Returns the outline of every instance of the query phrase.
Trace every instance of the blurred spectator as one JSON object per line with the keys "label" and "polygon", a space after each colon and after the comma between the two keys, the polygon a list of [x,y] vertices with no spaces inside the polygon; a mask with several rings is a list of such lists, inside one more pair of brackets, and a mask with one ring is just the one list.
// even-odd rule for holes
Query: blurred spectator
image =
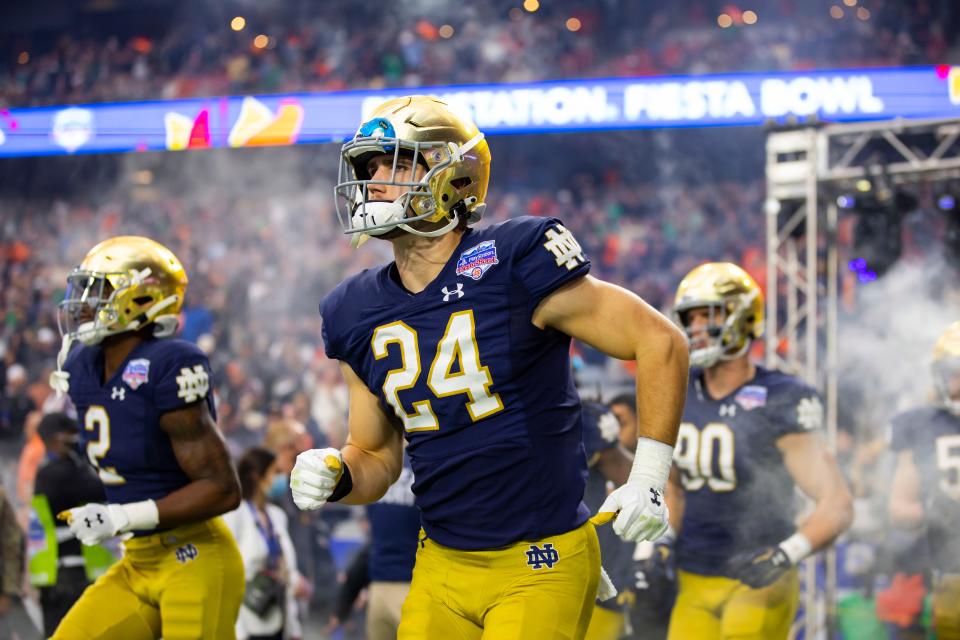
{"label": "blurred spectator", "polygon": [[[65,510],[91,502],[105,502],[103,487],[95,471],[77,452],[79,433],[76,421],[63,413],[52,413],[43,417],[37,430],[46,450],[46,459],[37,472],[34,494],[46,498],[47,521],[53,523],[55,515]],[[79,541],[74,538],[67,527],[56,525],[55,530],[57,549],[53,571],[55,578],[50,584],[39,586],[45,635],[50,636],[89,583],[84,559]]]}
{"label": "blurred spectator", "polygon": [[12,504],[3,488],[0,486],[0,637],[7,638],[18,637],[22,640],[31,640],[42,637],[27,614],[22,601],[24,576],[25,544],[25,536],[17,521]]}
{"label": "blurred spectator", "polygon": [[261,447],[253,447],[244,453],[237,465],[243,501],[238,509],[224,515],[224,520],[235,536],[243,558],[247,583],[243,602],[237,622],[237,636],[242,640],[282,640],[286,638],[299,639],[303,636],[297,606],[297,597],[305,588],[300,586],[303,580],[297,568],[296,554],[287,531],[287,518],[283,511],[267,501],[286,492],[285,486],[276,482],[284,476],[273,453]]}

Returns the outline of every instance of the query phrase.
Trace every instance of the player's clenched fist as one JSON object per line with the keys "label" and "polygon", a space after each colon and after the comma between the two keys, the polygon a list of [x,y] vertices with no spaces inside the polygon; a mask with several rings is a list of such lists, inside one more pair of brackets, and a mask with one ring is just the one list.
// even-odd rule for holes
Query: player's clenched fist
{"label": "player's clenched fist", "polygon": [[626,483],[610,494],[601,506],[597,515],[592,518],[594,524],[601,525],[613,519],[614,532],[627,542],[655,541],[667,531],[669,513],[662,493],[669,474],[672,461],[673,447],[664,443],[647,438],[639,438],[632,469]]}
{"label": "player's clenched fist", "polygon": [[612,525],[615,533],[628,542],[638,542],[644,540],[655,541],[667,531],[669,512],[664,501],[662,491],[648,483],[637,483],[629,482],[609,495],[599,510],[599,514],[617,513]]}
{"label": "player's clenched fist", "polygon": [[299,454],[291,474],[290,485],[293,499],[298,508],[302,510],[316,510],[323,506],[333,493],[343,473],[344,466],[340,450],[333,448],[307,450]]}

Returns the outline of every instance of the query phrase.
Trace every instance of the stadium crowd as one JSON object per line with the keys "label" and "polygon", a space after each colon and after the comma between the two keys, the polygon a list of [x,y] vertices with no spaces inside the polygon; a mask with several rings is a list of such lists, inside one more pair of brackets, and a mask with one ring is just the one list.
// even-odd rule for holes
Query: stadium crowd
{"label": "stadium crowd", "polygon": [[[837,3],[833,10],[827,2],[805,3],[792,0],[758,3],[754,11],[724,1],[707,4],[658,3],[641,7],[624,0],[609,0],[589,6],[568,1],[526,4],[533,12],[504,1],[463,7],[436,2],[359,6],[354,3],[275,3],[259,8],[239,4],[235,12],[245,15],[241,31],[231,30],[227,8],[180,3],[137,31],[111,32],[106,21],[82,14],[69,17],[70,29],[11,38],[0,50],[0,107],[256,93],[267,93],[597,77],[865,66],[897,66],[943,62],[956,37],[957,9],[949,0],[925,0],[913,3],[873,0],[860,6]],[[717,26],[720,12],[729,17],[730,27]]]}

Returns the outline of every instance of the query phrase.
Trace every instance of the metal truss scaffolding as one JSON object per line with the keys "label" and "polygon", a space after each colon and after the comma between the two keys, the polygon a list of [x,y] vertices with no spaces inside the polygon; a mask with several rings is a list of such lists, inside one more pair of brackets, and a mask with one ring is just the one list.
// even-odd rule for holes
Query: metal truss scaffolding
{"label": "metal truss scaffolding", "polygon": [[[837,352],[839,263],[837,194],[852,190],[859,179],[879,180],[890,186],[927,183],[960,177],[960,119],[839,124],[774,131],[768,135],[766,150],[767,201],[765,205],[767,254],[767,312],[766,365],[790,371],[822,391],[826,402],[825,433],[830,451],[836,451],[837,419]],[[836,556],[832,550],[827,552],[825,588],[818,591],[814,561],[807,561],[805,568],[804,635],[805,639],[834,637],[833,613],[836,602]]]}

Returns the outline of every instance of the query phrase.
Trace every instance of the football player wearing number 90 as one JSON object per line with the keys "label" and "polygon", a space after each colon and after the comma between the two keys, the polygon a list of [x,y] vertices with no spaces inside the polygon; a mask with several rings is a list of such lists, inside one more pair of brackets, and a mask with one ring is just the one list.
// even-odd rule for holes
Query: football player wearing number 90
{"label": "football player wearing number 90", "polygon": [[490,149],[476,126],[434,98],[413,95],[381,104],[342,149],[341,175],[336,190],[341,223],[357,244],[370,235],[392,242],[395,261],[346,279],[320,303],[326,353],[340,362],[349,390],[349,439],[344,448],[301,452],[290,480],[294,500],[301,509],[318,509],[326,502],[367,503],[377,500],[401,472],[401,439],[406,436],[424,530],[398,633],[402,639],[471,638],[583,638],[602,579],[597,535],[582,500],[587,468],[581,436],[581,406],[572,379],[568,352],[571,335],[613,356],[636,361],[640,422],[637,454],[628,483],[611,494],[600,510],[620,535],[632,540],[655,538],[667,527],[663,495],[683,403],[687,370],[686,340],[670,321],[633,294],[588,276],[589,264],[572,234],[556,219],[522,217],[479,230],[471,227],[483,214],[490,170]]}
{"label": "football player wearing number 90", "polygon": [[[690,340],[691,370],[687,399],[674,458],[675,468],[668,492],[672,524],[676,530],[675,555],[678,571],[678,596],[670,619],[669,640],[737,638],[771,640],[787,637],[799,603],[798,561],[826,545],[847,528],[852,520],[852,498],[834,458],[827,450],[819,432],[823,411],[817,393],[794,377],[752,364],[748,353],[752,340],[761,336],[764,326],[762,294],[754,279],[732,263],[709,263],[693,269],[678,286],[674,311]],[[799,528],[795,527],[794,498],[795,485],[816,502],[815,509]]]}
{"label": "football player wearing number 90", "polygon": [[897,453],[898,459],[890,493],[889,512],[894,525],[914,529],[924,527],[934,572],[933,619],[937,640],[960,640],[960,321],[949,326],[935,343],[933,357],[933,372],[937,393],[936,401],[930,406],[913,409],[894,417],[891,427],[891,448]]}
{"label": "football player wearing number 90", "polygon": [[169,337],[175,330],[187,283],[186,271],[171,250],[145,237],[114,237],[95,246],[69,276],[59,318],[63,344],[51,385],[60,393],[68,391],[80,418],[82,447],[103,482],[108,503],[78,506],[60,514],[80,542],[91,546],[117,534],[125,537],[123,558],[86,590],[53,633],[56,640],[118,639],[143,640],[232,639],[243,592],[243,564],[235,542],[219,515],[237,508],[240,496],[239,483],[215,423],[215,408],[209,388],[209,365],[206,355],[191,343]]}

